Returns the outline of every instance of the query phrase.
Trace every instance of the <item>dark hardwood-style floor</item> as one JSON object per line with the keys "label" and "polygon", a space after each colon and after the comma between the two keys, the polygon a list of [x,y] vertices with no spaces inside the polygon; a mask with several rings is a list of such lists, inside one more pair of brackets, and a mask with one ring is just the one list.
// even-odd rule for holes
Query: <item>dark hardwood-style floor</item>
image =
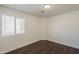
{"label": "dark hardwood-style floor", "polygon": [[15,50],[7,53],[5,54],[78,54],[79,53],[79,49],[77,49],[63,45],[53,42],[46,40],[40,40],[40,41],[33,43],[29,45]]}

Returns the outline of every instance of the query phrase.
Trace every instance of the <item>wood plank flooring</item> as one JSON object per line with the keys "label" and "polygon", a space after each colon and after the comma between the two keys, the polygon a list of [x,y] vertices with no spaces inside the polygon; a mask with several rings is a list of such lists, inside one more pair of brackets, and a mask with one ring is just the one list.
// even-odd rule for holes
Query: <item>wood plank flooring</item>
{"label": "wood plank flooring", "polygon": [[79,53],[79,49],[74,48],[70,47],[60,44],[46,40],[40,40],[40,41],[33,43],[29,45],[15,50],[7,53],[5,54],[78,54]]}

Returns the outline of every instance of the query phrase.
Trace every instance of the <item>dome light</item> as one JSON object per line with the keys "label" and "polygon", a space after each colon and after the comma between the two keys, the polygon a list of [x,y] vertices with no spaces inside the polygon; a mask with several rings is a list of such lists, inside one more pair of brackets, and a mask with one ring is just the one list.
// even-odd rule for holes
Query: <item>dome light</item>
{"label": "dome light", "polygon": [[45,5],[44,7],[45,9],[49,9],[50,7],[50,5]]}

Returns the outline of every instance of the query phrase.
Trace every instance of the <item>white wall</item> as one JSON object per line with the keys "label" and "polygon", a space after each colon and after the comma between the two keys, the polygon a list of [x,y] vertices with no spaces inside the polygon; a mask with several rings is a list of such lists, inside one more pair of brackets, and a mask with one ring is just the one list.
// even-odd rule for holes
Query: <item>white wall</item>
{"label": "white wall", "polygon": [[49,17],[48,22],[48,30],[49,34],[48,35],[49,39],[48,40],[54,41],[59,43],[67,45],[72,47],[79,48],[79,11],[73,11],[75,12],[71,12],[58,15],[51,17]]}
{"label": "white wall", "polygon": [[48,38],[47,33],[48,35],[48,18],[40,18],[40,34],[39,32],[40,36],[39,39],[42,40],[47,40]]}
{"label": "white wall", "polygon": [[25,13],[24,13],[14,10],[8,8],[2,7],[0,7],[0,15],[3,14],[10,15],[18,17],[23,17],[25,20],[25,33],[23,34],[16,35],[3,37],[1,34],[1,27],[2,29],[1,25],[2,27],[1,22],[1,15],[0,18],[0,53],[5,53],[12,50],[19,48],[28,44],[38,41],[39,33],[39,20],[40,18],[35,16],[29,15]]}

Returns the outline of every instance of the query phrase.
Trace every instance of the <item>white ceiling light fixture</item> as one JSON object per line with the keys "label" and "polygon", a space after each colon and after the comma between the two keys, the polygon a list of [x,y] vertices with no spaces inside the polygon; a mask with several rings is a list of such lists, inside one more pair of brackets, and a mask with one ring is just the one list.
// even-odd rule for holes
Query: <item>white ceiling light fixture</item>
{"label": "white ceiling light fixture", "polygon": [[50,7],[50,5],[44,5],[45,10],[46,9],[49,9]]}
{"label": "white ceiling light fixture", "polygon": [[50,8],[51,6],[46,4],[44,5],[42,5],[41,10],[41,12],[47,12]]}

